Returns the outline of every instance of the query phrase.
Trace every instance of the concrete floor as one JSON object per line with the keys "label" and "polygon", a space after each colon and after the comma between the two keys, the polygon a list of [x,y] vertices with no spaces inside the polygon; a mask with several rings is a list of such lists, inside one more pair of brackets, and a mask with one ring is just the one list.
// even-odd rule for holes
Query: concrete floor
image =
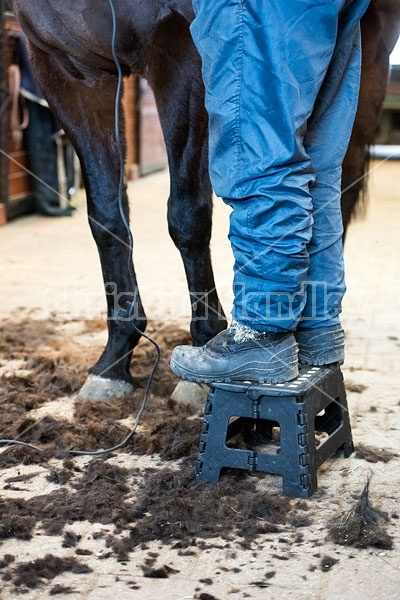
{"label": "concrete floor", "polygon": [[[303,546],[294,548],[291,535],[282,540],[277,536],[265,543],[265,553],[254,556],[243,549],[233,558],[226,549],[205,551],[193,557],[179,557],[164,548],[163,563],[171,561],[180,572],[166,580],[144,580],[140,569],[140,550],[125,568],[115,563],[115,571],[98,561],[94,572],[79,578],[80,594],[69,594],[68,598],[108,599],[112,593],[122,599],[134,597],[125,584],[127,578],[140,581],[141,589],[134,594],[144,600],[158,596],[180,600],[198,597],[203,592],[218,598],[249,598],[338,600],[400,598],[400,533],[397,520],[391,519],[387,528],[396,541],[393,550],[359,550],[335,545],[326,540],[325,526],[329,517],[350,507],[353,495],[359,493],[371,473],[371,501],[390,515],[399,513],[400,458],[373,464],[353,457],[348,460],[329,461],[319,472],[319,494],[309,501],[315,526],[306,532]],[[400,318],[399,314],[400,276],[400,165],[396,162],[374,163],[370,166],[368,215],[352,224],[345,248],[348,290],[344,306],[343,322],[346,330],[347,356],[344,372],[349,388],[348,398],[355,442],[392,450],[400,454]],[[103,313],[103,292],[97,253],[89,233],[82,197],[73,218],[56,220],[31,216],[9,224],[0,230],[2,300],[0,311],[2,317],[17,320],[23,317],[64,319],[97,317]],[[189,304],[180,257],[168,237],[166,221],[166,199],[168,192],[168,173],[162,172],[132,183],[129,188],[132,201],[132,225],[135,241],[135,263],[144,304],[151,319],[188,326]],[[231,300],[231,253],[226,237],[228,209],[216,200],[212,249],[217,285],[224,307],[229,313]],[[8,542],[0,548],[5,552],[35,553],[32,543],[19,542],[18,549]],[[318,568],[320,556],[334,556],[340,562],[326,572]],[[253,584],[269,570],[277,570],[267,590]],[[51,550],[51,539],[42,536],[35,541],[39,555]],[[214,584],[198,589],[198,580],[211,576]],[[31,591],[25,598],[45,598],[47,593]],[[289,561],[274,560],[272,554],[287,554]],[[235,574],[231,569],[239,564],[242,572]],[[316,550],[314,539],[318,537],[322,545]],[[67,586],[66,575],[59,579]],[[1,599],[10,597],[0,591]]]}

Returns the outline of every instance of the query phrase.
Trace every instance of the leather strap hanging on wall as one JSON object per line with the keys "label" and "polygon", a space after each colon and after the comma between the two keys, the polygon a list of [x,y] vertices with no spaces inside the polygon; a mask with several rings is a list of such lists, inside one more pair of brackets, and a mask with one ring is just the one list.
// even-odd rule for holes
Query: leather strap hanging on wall
{"label": "leather strap hanging on wall", "polygon": [[11,135],[16,146],[19,150],[22,144],[22,131],[27,128],[29,121],[29,115],[24,98],[20,95],[21,73],[18,65],[10,65],[8,71],[8,75],[11,106],[10,123]]}

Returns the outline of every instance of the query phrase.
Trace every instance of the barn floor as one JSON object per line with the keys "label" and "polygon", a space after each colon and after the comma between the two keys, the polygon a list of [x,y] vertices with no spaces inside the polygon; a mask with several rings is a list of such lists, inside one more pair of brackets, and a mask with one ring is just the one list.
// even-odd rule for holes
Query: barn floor
{"label": "barn floor", "polygon": [[[73,218],[54,220],[31,216],[9,224],[0,231],[2,298],[0,336],[0,415],[5,426],[2,436],[40,427],[32,439],[46,448],[44,454],[6,449],[0,453],[0,599],[4,600],[20,594],[28,600],[58,596],[72,599],[109,599],[111,594],[120,597],[217,600],[247,598],[342,600],[400,598],[400,529],[399,525],[400,451],[400,321],[398,305],[400,290],[400,199],[400,170],[398,162],[372,162],[369,180],[370,196],[366,216],[352,224],[346,245],[347,291],[343,317],[347,343],[347,358],[344,370],[356,452],[351,458],[330,460],[319,470],[319,488],[314,497],[306,502],[282,497],[278,477],[229,477],[217,486],[198,489],[193,485],[191,474],[201,420],[195,408],[167,402],[174,383],[166,363],[170,347],[186,337],[189,310],[181,258],[168,237],[165,214],[169,175],[164,171],[130,184],[136,271],[152,331],[161,343],[165,356],[149,411],[145,414],[139,437],[127,450],[106,460],[87,457],[65,459],[59,452],[61,442],[101,445],[120,439],[140,402],[140,392],[151,365],[151,352],[145,344],[139,349],[135,363],[139,390],[127,405],[100,406],[96,414],[74,405],[70,393],[83,382],[85,371],[104,341],[102,285],[96,250],[89,234],[82,196]],[[225,309],[229,313],[231,293],[230,250],[226,239],[227,209],[217,201],[213,237],[213,253],[217,286]],[[353,545],[341,545],[335,525],[349,526],[368,478],[370,502],[377,522],[369,527],[359,524]],[[185,433],[186,446],[175,448]]]}

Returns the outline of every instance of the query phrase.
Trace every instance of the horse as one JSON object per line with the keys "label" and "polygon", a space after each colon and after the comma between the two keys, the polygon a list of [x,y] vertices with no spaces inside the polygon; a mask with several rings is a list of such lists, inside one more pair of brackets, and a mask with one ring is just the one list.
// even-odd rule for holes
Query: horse
{"label": "horse", "polygon": [[[202,345],[224,328],[227,322],[216,291],[209,249],[212,220],[212,191],[208,171],[208,118],[205,108],[200,58],[193,44],[189,28],[194,16],[191,0],[114,0],[114,8],[107,0],[36,0],[8,0],[29,40],[31,57],[37,81],[51,108],[67,134],[79,157],[86,191],[90,227],[99,252],[107,301],[108,341],[99,359],[91,369],[83,390],[86,398],[118,397],[134,389],[130,368],[133,351],[145,329],[147,322],[131,260],[131,235],[128,227],[128,204],[125,186],[121,182],[119,155],[123,162],[125,154],[123,113],[115,126],[115,103],[118,86],[118,62],[123,77],[133,73],[146,78],[153,90],[166,145],[171,180],[167,214],[169,232],[182,257],[186,275],[192,309],[190,330],[194,345]],[[364,55],[359,106],[350,145],[343,167],[342,210],[345,231],[356,210],[367,162],[367,146],[371,143],[378,124],[386,88],[390,53],[399,34],[400,18],[400,0],[373,0],[361,23]],[[126,294],[124,301],[115,303],[116,293]]]}

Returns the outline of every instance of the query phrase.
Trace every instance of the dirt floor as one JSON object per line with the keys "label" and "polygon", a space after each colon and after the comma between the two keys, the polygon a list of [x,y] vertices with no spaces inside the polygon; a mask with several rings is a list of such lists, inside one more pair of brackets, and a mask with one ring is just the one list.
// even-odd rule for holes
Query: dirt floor
{"label": "dirt floor", "polygon": [[[137,433],[123,450],[106,457],[70,456],[68,449],[94,450],[118,443],[127,433],[142,400],[144,387],[155,356],[147,341],[136,350],[132,368],[137,390],[127,400],[93,404],[74,402],[74,396],[105,341],[102,283],[95,246],[88,230],[83,197],[78,200],[78,209],[72,219],[23,218],[0,229],[2,299],[0,335],[0,438],[17,438],[41,447],[41,451],[11,446],[0,450],[0,598],[45,598],[56,596],[73,599],[155,598],[216,600],[250,598],[326,600],[400,598],[400,506],[400,424],[400,318],[398,313],[400,237],[399,162],[371,164],[367,216],[352,224],[346,245],[347,284],[343,321],[346,331],[347,357],[344,370],[356,452],[348,459],[331,459],[319,469],[318,491],[309,501],[283,497],[280,477],[229,473],[215,486],[196,484],[193,475],[202,419],[198,407],[169,399],[177,380],[167,366],[172,346],[188,340],[189,303],[180,258],[166,231],[167,172],[142,179],[130,185],[136,268],[152,334],[162,347],[162,359],[149,404]],[[231,254],[226,238],[228,210],[217,201],[212,245],[217,285],[225,309],[229,313],[231,298]]]}

